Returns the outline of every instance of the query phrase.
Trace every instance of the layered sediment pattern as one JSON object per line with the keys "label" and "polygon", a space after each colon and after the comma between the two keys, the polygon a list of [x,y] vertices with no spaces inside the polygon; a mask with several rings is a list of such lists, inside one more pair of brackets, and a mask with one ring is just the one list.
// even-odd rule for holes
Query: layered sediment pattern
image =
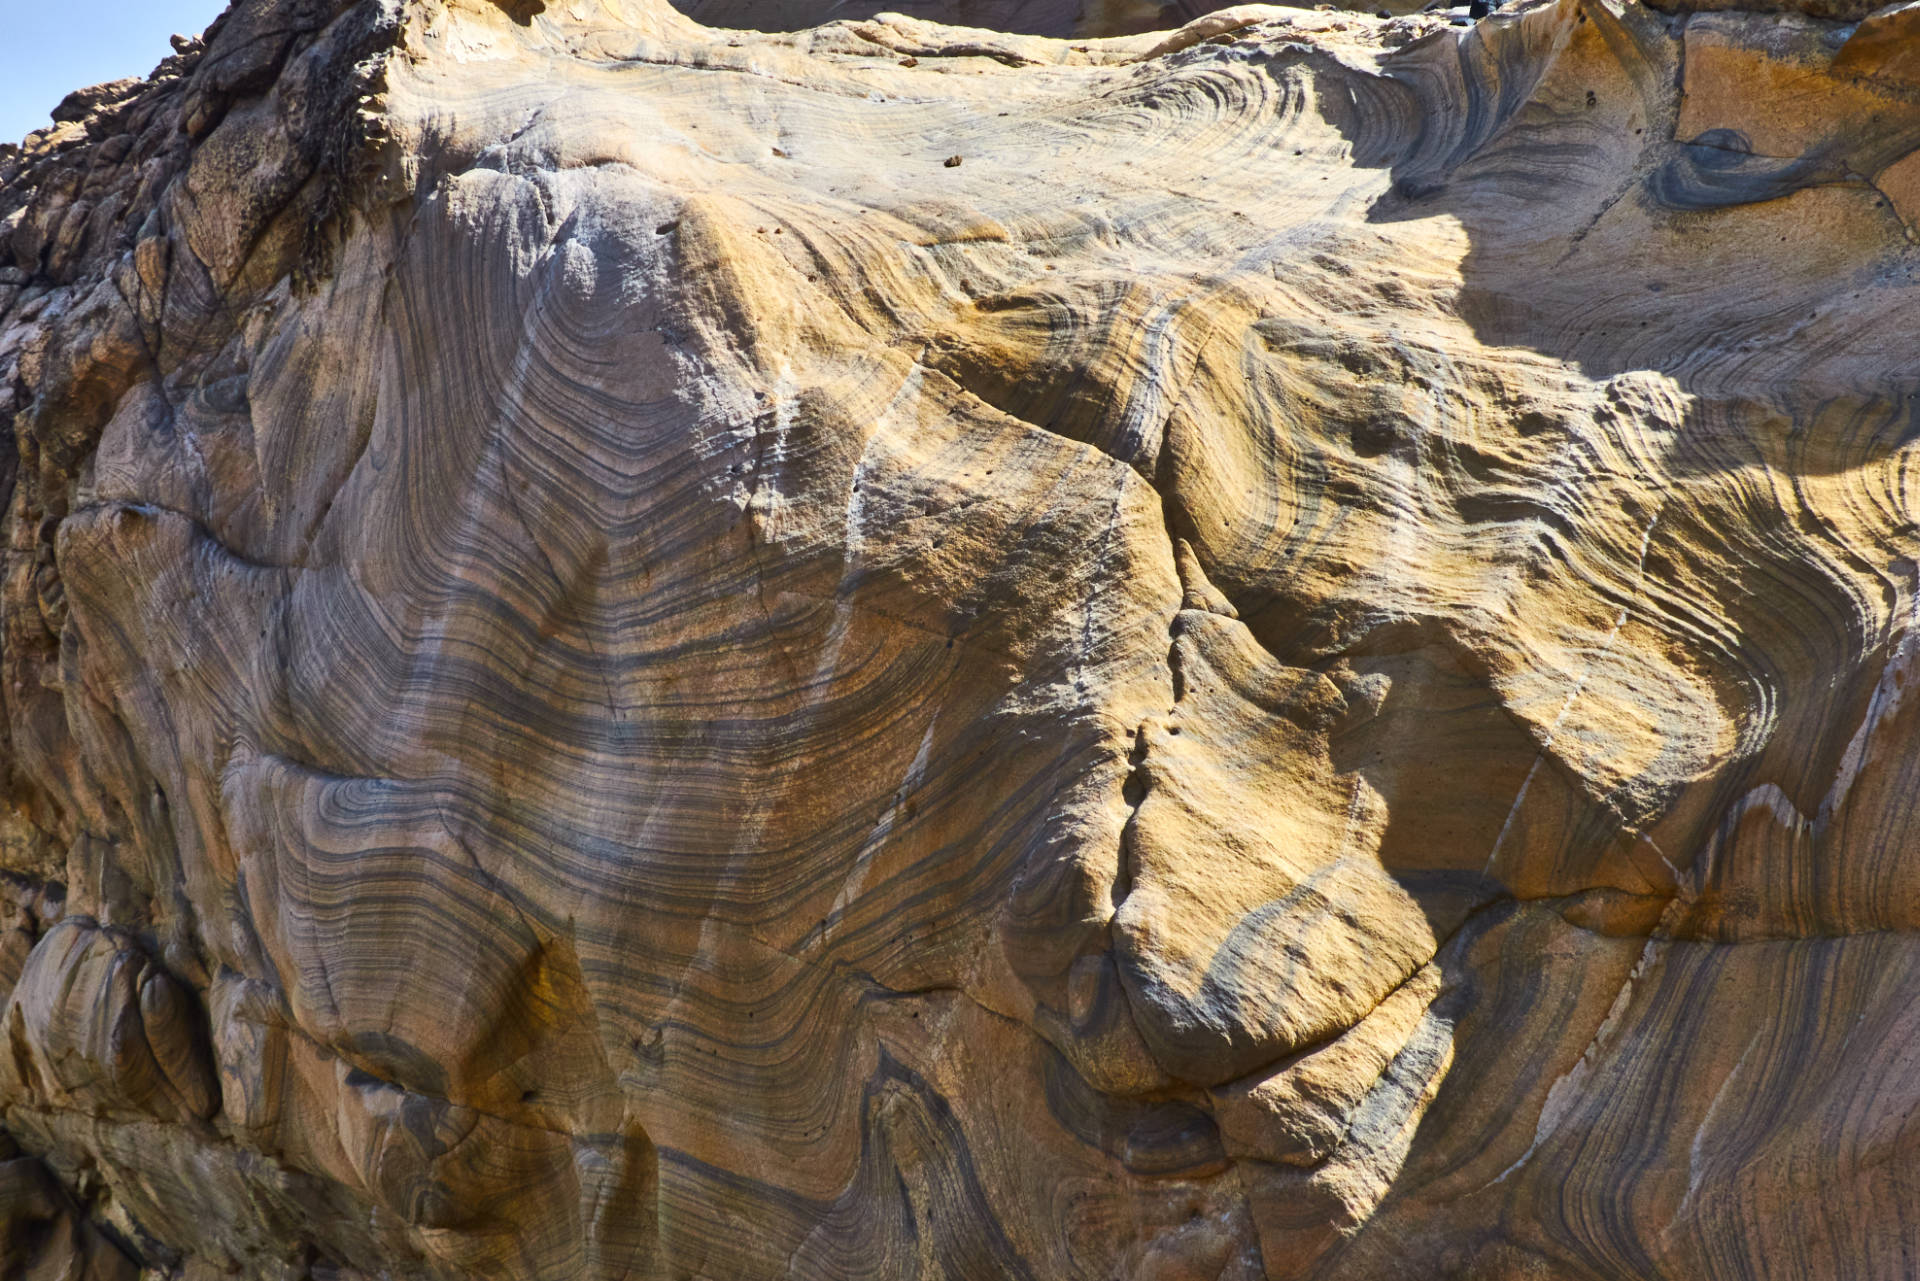
{"label": "layered sediment pattern", "polygon": [[571,1278],[1695,1278],[1907,1276],[1920,1249],[1918,722],[1907,693],[1920,617],[1913,343],[1920,203],[1920,13],[1669,13],[1597,0],[1535,0],[1475,24],[1241,5],[1162,33],[1058,40],[881,16],[777,36],[702,27],[654,0],[245,0],[153,76],[80,93],[0,168],[0,393],[6,490],[0,1064],[7,1269],[36,1276]]}

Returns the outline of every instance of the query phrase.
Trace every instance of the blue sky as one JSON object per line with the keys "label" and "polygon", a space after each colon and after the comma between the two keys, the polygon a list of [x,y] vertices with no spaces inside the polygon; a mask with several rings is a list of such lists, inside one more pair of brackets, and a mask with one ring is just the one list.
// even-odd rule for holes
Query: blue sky
{"label": "blue sky", "polygon": [[171,33],[198,34],[226,7],[223,0],[0,0],[0,58],[4,58],[4,72],[0,72],[0,141],[19,141],[28,131],[48,125],[52,108],[72,89],[126,76],[144,76],[171,51],[167,38]]}

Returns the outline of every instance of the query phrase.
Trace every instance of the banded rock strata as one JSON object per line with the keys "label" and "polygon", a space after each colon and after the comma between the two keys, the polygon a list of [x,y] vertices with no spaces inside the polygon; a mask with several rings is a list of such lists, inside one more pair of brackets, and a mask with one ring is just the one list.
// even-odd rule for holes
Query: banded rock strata
{"label": "banded rock strata", "polygon": [[1668,13],[1598,0],[1534,0],[1476,25],[1242,5],[1175,31],[1067,42],[880,17],[780,36],[704,29],[655,0],[245,0],[146,80],[87,90],[0,166],[5,748],[0,1188],[9,1276],[336,1278],[1694,1278],[1907,1276],[1920,1249],[1920,865],[1912,675],[1920,609],[1913,334],[1920,199],[1920,13]]}
{"label": "banded rock strata", "polygon": [[1209,12],[1227,7],[1216,0],[1024,0],[904,0],[891,4],[882,0],[722,0],[675,0],[675,9],[708,26],[778,31],[795,31],[837,20],[866,20],[885,14],[906,16],[997,32],[1062,37],[1094,37],[1132,34],[1176,27]]}

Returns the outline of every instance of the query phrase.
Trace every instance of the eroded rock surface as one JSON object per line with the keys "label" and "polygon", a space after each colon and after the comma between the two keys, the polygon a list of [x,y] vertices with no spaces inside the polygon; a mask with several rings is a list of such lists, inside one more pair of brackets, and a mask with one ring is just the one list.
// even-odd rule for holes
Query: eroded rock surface
{"label": "eroded rock surface", "polygon": [[675,8],[706,25],[769,31],[795,31],[837,20],[863,20],[893,14],[1000,32],[1060,37],[1123,35],[1176,27],[1211,10],[1228,7],[1211,0],[1025,0],[802,0],[677,0]]}
{"label": "eroded rock surface", "polygon": [[87,90],[0,166],[0,477],[4,482],[0,1271],[41,1278],[1591,1278],[1906,1277],[1920,1253],[1920,870],[1916,451],[1920,86],[1912,13],[1667,13],[1595,0],[1535,0],[1478,23],[1241,5],[1168,32],[1058,40],[877,16],[780,36],[703,28],[658,0],[245,0],[146,80]]}

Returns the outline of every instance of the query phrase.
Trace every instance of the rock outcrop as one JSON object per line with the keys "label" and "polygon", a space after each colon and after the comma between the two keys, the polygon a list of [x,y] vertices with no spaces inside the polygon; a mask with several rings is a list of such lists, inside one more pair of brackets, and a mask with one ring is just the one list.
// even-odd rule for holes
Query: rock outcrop
{"label": "rock outcrop", "polygon": [[796,31],[838,20],[864,20],[891,14],[1001,32],[1060,37],[1089,37],[1124,35],[1175,27],[1227,5],[1212,0],[1024,0],[815,0],[675,0],[676,9],[709,26],[778,31]]}
{"label": "rock outcrop", "polygon": [[1908,691],[1919,641],[1920,11],[1667,12],[1606,0],[1530,0],[1477,23],[1240,5],[1167,32],[1057,40],[880,16],[776,36],[702,27],[659,0],[244,0],[145,80],[84,91],[0,164],[1,717],[7,805],[0,809],[0,1272],[84,1278],[1595,1278],[1906,1277],[1920,1254],[1920,712]]}

